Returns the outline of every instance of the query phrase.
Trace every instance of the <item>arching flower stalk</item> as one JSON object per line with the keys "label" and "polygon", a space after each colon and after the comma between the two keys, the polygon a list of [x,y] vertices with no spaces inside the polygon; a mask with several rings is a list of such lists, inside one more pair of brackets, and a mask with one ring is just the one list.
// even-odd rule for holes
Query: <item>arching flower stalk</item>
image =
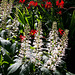
{"label": "arching flower stalk", "polygon": [[[48,42],[50,43],[47,43],[48,51],[48,53],[51,55],[48,55],[49,59],[47,61],[44,66],[51,70],[55,70],[57,68],[55,67],[59,65],[58,64],[63,60],[61,59],[65,54],[65,49],[67,48],[68,42],[67,44],[68,40],[68,30],[65,31],[61,39],[61,42],[60,39],[58,36],[57,23],[55,22],[53,22],[52,29],[49,34]],[[65,46],[63,45],[66,44]],[[64,39],[63,40],[63,38],[64,38]],[[47,65],[48,65],[48,66],[47,67]]]}
{"label": "arching flower stalk", "polygon": [[8,14],[12,12],[13,0],[9,0],[9,4],[8,8],[9,10],[8,9],[9,13]]}
{"label": "arching flower stalk", "polygon": [[15,36],[17,36],[17,33],[19,29],[18,27],[20,23],[19,22],[18,20],[14,19],[12,24],[10,19],[9,19],[7,27],[6,25],[7,30],[8,28],[10,33],[9,34],[10,38],[12,34],[12,38]]}
{"label": "arching flower stalk", "polygon": [[42,31],[41,22],[38,23],[37,31],[38,31],[36,35],[35,36],[33,44],[37,51],[40,50],[42,45],[43,45],[42,41],[41,37],[42,39],[42,34],[43,32]]}
{"label": "arching flower stalk", "polygon": [[57,23],[55,22],[53,22],[52,29],[49,34],[48,42],[50,43],[47,43],[47,47],[49,48],[49,52],[50,51],[55,47],[57,42],[58,42],[59,38],[58,36]]}
{"label": "arching flower stalk", "polygon": [[69,30],[67,29],[65,29],[63,36],[61,38],[61,42],[64,48],[67,48],[68,44],[68,36]]}
{"label": "arching flower stalk", "polygon": [[24,58],[29,58],[29,55],[31,54],[29,54],[31,49],[30,48],[31,44],[30,46],[31,41],[28,39],[30,39],[28,33],[29,35],[29,25],[27,23],[24,30],[24,35],[25,37],[21,44],[20,54],[18,55]]}

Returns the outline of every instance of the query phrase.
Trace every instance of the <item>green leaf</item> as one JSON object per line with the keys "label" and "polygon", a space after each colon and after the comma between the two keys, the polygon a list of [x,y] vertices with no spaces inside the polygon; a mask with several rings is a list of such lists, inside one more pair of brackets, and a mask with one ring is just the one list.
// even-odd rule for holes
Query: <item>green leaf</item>
{"label": "green leaf", "polygon": [[29,14],[29,10],[28,12],[27,6],[26,8],[25,6],[27,14]]}
{"label": "green leaf", "polygon": [[3,39],[0,37],[0,45],[4,48],[9,52],[12,52],[10,50],[11,42],[7,40]]}
{"label": "green leaf", "polygon": [[26,16],[25,19],[28,25],[29,25],[29,22]]}
{"label": "green leaf", "polygon": [[75,74],[71,73],[72,72],[67,72],[66,75],[75,75]]}
{"label": "green leaf", "polygon": [[56,70],[52,73],[55,75],[64,75],[61,73],[57,70]]}
{"label": "green leaf", "polygon": [[75,11],[74,9],[73,13],[70,26],[69,25],[70,34],[71,32],[70,36],[74,36],[73,35],[75,31]]}
{"label": "green leaf", "polygon": [[40,3],[37,4],[42,8],[42,9],[45,13],[46,12],[44,8],[42,7]]}
{"label": "green leaf", "polygon": [[10,63],[13,63],[13,61],[11,57],[5,52],[8,52],[4,49],[2,49],[2,54],[5,54],[3,56],[3,60]]}
{"label": "green leaf", "polygon": [[2,30],[0,34],[2,38],[6,38],[7,34],[7,31],[6,30]]}
{"label": "green leaf", "polygon": [[16,43],[15,43],[11,45],[10,49],[14,55],[15,51],[16,53]]}
{"label": "green leaf", "polygon": [[11,73],[15,72],[22,64],[22,60],[20,59],[16,59],[13,61],[17,61],[12,65],[8,68],[9,73],[8,71],[8,75]]}
{"label": "green leaf", "polygon": [[3,61],[3,64],[6,64],[4,63],[8,64],[10,64],[6,61]]}
{"label": "green leaf", "polygon": [[14,20],[11,15],[9,15],[12,21],[13,20]]}
{"label": "green leaf", "polygon": [[20,75],[25,75],[26,71],[26,66],[25,68],[24,63],[21,67]]}
{"label": "green leaf", "polygon": [[46,68],[42,67],[42,69],[41,67],[42,75],[52,75],[50,71]]}
{"label": "green leaf", "polygon": [[36,48],[31,46],[30,45],[30,49],[34,49],[33,50]]}
{"label": "green leaf", "polygon": [[25,11],[23,11],[23,13],[17,8],[15,9],[18,11],[18,15],[16,14],[15,14],[17,17],[19,22],[25,25],[26,24],[25,21],[24,17],[25,13]]}
{"label": "green leaf", "polygon": [[3,57],[2,59],[2,54],[0,54],[0,66],[2,65]]}
{"label": "green leaf", "polygon": [[30,63],[26,64],[26,62],[21,66],[21,70],[19,74],[20,75],[30,75],[29,72],[30,74],[29,70],[30,72],[30,67],[29,69]]}
{"label": "green leaf", "polygon": [[23,33],[23,30],[21,28],[20,33]]}

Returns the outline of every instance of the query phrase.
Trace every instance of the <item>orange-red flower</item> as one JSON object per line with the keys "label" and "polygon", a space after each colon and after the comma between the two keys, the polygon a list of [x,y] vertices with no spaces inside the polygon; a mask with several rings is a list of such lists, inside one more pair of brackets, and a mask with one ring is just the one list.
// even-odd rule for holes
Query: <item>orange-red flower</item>
{"label": "orange-red flower", "polygon": [[42,7],[44,7],[44,4],[41,4]]}
{"label": "orange-red flower", "polygon": [[38,3],[33,1],[30,1],[29,4],[29,6],[34,6],[34,7],[38,5]]}
{"label": "orange-red flower", "polygon": [[38,31],[34,29],[32,29],[29,34],[32,35],[38,34],[37,33]]}
{"label": "orange-red flower", "polygon": [[57,12],[60,16],[62,13],[62,11]]}
{"label": "orange-red flower", "polygon": [[36,1],[34,5],[36,7],[38,4]]}
{"label": "orange-red flower", "polygon": [[52,7],[52,3],[50,2],[46,2],[45,7],[46,8],[48,9]]}
{"label": "orange-red flower", "polygon": [[19,0],[19,3],[24,3],[26,1],[24,0]]}
{"label": "orange-red flower", "polygon": [[59,0],[56,1],[56,6],[60,5],[59,4]]}
{"label": "orange-red flower", "polygon": [[56,6],[58,6],[58,8],[63,8],[64,6],[64,1],[62,0],[61,1],[59,4],[59,0],[56,1]]}
{"label": "orange-red flower", "polygon": [[60,34],[61,35],[63,35],[64,32],[60,27],[58,31]]}
{"label": "orange-red flower", "polygon": [[27,9],[30,9],[30,6],[28,6]]}
{"label": "orange-red flower", "polygon": [[30,1],[29,4],[30,7],[32,5],[33,7],[35,2],[34,1]]}
{"label": "orange-red flower", "polygon": [[25,38],[26,37],[21,35],[19,36],[21,40],[21,42],[23,42]]}

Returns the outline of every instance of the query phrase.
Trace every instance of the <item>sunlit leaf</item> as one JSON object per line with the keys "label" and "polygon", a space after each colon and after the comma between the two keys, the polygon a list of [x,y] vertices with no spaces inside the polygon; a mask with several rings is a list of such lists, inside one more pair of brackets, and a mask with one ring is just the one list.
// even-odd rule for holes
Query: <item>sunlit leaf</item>
{"label": "sunlit leaf", "polygon": [[8,71],[8,75],[11,73],[15,72],[22,64],[22,60],[21,59],[17,59],[15,63],[8,68],[9,72]]}
{"label": "sunlit leaf", "polygon": [[12,50],[13,55],[16,51],[16,43],[15,43],[11,45],[10,50]]}
{"label": "sunlit leaf", "polygon": [[30,46],[30,49],[35,49],[35,47]]}
{"label": "sunlit leaf", "polygon": [[66,75],[75,75],[75,74],[71,73],[72,72],[67,72]]}

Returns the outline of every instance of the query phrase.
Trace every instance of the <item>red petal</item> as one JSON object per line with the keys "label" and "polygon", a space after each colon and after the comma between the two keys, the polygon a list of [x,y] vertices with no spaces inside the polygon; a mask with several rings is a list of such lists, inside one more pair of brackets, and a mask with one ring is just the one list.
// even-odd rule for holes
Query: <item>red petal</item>
{"label": "red petal", "polygon": [[26,0],[23,0],[23,4],[25,1]]}
{"label": "red petal", "polygon": [[45,5],[41,4],[42,7],[45,7],[43,6]]}
{"label": "red petal", "polygon": [[56,3],[57,7],[59,4],[59,0],[57,0]]}
{"label": "red petal", "polygon": [[34,6],[37,6],[38,4],[39,3],[35,2]]}

